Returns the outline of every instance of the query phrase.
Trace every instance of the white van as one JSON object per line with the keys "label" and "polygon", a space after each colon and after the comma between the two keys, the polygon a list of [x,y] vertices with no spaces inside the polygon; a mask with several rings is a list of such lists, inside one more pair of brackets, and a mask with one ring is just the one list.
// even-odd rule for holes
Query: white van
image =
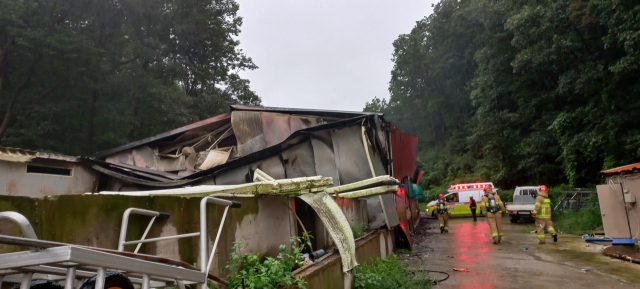
{"label": "white van", "polygon": [[[477,204],[477,213],[481,214],[480,206],[481,198],[484,194],[484,189],[489,186],[494,192],[498,191],[491,182],[486,182],[482,183],[472,183],[452,185],[447,191],[445,198],[450,207],[451,216],[472,216],[471,212],[469,208],[470,201],[470,197],[473,197]],[[427,216],[435,216],[435,212],[434,208],[436,204],[437,200],[429,202],[425,212]]]}

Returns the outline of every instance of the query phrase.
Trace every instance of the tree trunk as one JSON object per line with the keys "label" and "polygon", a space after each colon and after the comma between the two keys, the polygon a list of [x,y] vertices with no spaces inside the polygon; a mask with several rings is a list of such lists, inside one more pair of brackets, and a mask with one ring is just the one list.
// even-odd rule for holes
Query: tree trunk
{"label": "tree trunk", "polygon": [[1,124],[0,125],[0,139],[3,139],[8,128],[8,125],[12,115],[12,109],[15,102],[20,91],[16,91],[11,98],[9,102],[6,107],[5,115],[4,116]]}
{"label": "tree trunk", "polygon": [[90,107],[89,112],[88,131],[87,136],[86,153],[89,155],[93,154],[93,140],[94,136],[95,118],[95,111],[96,105],[98,98],[98,94],[96,89],[94,88],[93,90]]}

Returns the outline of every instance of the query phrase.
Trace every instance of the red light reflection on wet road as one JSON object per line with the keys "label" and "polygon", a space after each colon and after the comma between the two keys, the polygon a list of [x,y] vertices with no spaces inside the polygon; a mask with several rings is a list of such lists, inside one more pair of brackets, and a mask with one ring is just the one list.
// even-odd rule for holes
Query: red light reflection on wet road
{"label": "red light reflection on wet road", "polygon": [[496,248],[489,237],[490,233],[489,225],[485,222],[478,221],[476,222],[464,220],[463,222],[455,222],[451,228],[452,240],[456,253],[453,257],[455,266],[468,269],[471,272],[453,272],[457,275],[464,275],[462,279],[466,280],[459,284],[459,288],[467,289],[468,288],[494,288],[497,275],[490,269],[493,257],[490,255]]}

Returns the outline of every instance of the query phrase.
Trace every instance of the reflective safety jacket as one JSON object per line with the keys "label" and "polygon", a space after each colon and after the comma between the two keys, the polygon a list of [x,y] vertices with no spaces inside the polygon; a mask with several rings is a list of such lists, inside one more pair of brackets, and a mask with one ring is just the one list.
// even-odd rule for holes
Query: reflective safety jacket
{"label": "reflective safety jacket", "polygon": [[551,207],[550,200],[549,198],[544,196],[538,195],[538,196],[535,200],[535,208],[533,212],[536,218],[548,219],[551,218]]}
{"label": "reflective safety jacket", "polygon": [[[480,205],[481,205],[481,209],[483,214],[486,214],[490,205],[489,202],[488,193],[484,193],[486,194],[482,197]],[[493,196],[497,206],[499,206],[500,210],[502,213],[506,213],[506,209],[498,194],[494,194],[494,196]]]}

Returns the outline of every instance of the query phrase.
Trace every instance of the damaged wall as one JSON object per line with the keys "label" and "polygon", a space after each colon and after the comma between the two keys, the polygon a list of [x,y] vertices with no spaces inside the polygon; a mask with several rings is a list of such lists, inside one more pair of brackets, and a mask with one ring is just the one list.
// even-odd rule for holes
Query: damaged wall
{"label": "damaged wall", "polygon": [[36,158],[28,162],[13,162],[0,160],[0,195],[17,196],[25,196],[35,198],[39,198],[47,196],[81,194],[95,191],[97,188],[99,177],[97,172],[88,168],[83,163],[48,159],[40,159]]}
{"label": "damaged wall", "polygon": [[[172,216],[167,220],[157,220],[149,233],[148,238],[199,231],[199,203],[202,198],[194,197],[189,198],[168,196],[156,197],[141,197],[94,195],[73,195],[54,198],[36,199],[24,197],[0,196],[0,211],[16,211],[26,216],[31,223],[39,239],[112,249],[117,249],[117,245],[123,212],[129,207],[133,207],[166,212]],[[240,209],[230,209],[212,266],[214,275],[223,277],[227,275],[222,270],[229,257],[229,251],[235,240],[244,242],[238,253],[259,252],[264,256],[277,256],[280,251],[279,247],[282,243],[288,246],[290,237],[295,235],[295,224],[286,206],[287,197],[271,196],[228,198],[243,203]],[[191,264],[198,261],[198,238],[183,239],[144,244],[140,252],[184,261]],[[224,207],[208,205],[208,229],[209,249],[213,245]],[[132,215],[127,235],[127,240],[139,239],[149,221],[148,217]],[[19,235],[19,229],[6,221],[0,221],[0,234]],[[0,254],[18,250],[16,246],[0,245]],[[136,249],[133,245],[126,248],[127,252]]]}

